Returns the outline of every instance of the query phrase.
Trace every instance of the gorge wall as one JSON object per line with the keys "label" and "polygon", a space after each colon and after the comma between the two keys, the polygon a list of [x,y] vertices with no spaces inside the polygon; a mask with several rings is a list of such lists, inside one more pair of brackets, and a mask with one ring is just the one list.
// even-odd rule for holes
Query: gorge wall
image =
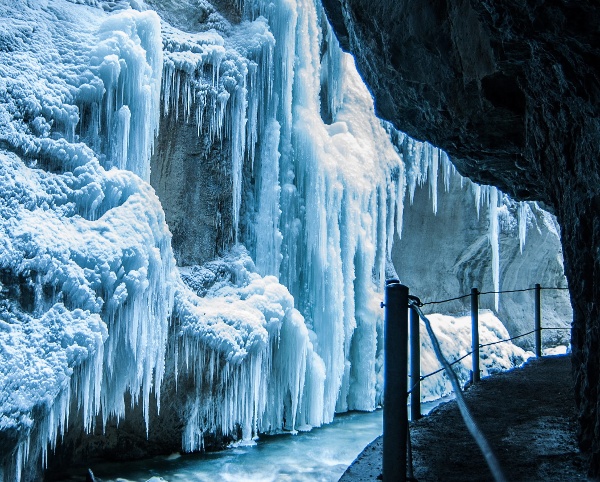
{"label": "gorge wall", "polygon": [[574,312],[572,338],[576,399],[579,411],[579,438],[581,449],[591,454],[590,475],[600,474],[600,404],[599,393],[600,353],[597,348],[600,334],[600,286],[598,274],[600,268],[599,173],[597,162],[600,149],[599,75],[596,67],[600,60],[599,9],[592,1],[481,1],[459,0],[424,2],[390,1],[375,5],[364,0],[324,0],[324,6],[343,47],[355,54],[359,71],[374,94],[378,114],[415,138],[428,140],[446,151],[459,171],[477,182],[496,185],[514,198],[539,200],[556,213],[560,226],[565,265]]}

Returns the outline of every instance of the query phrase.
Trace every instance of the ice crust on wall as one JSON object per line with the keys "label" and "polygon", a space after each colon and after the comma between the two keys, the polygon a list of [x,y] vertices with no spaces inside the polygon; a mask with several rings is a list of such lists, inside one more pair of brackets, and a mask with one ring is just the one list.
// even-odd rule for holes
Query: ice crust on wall
{"label": "ice crust on wall", "polygon": [[156,126],[162,67],[162,49],[159,18],[154,12],[124,11],[108,16],[101,10],[57,1],[3,6],[3,48],[0,54],[0,176],[2,319],[0,431],[10,433],[15,445],[2,454],[2,475],[6,480],[35,478],[46,457],[46,450],[55,447],[58,435],[65,430],[73,399],[86,432],[111,417],[117,420],[125,414],[125,394],[144,407],[146,421],[151,393],[159,398],[165,360],[165,349],[177,275],[164,215],[152,188],[138,176],[148,177],[148,159]]}
{"label": "ice crust on wall", "polygon": [[[358,76],[350,57],[342,54],[328,30],[322,30],[323,20],[321,8],[313,2],[281,2],[274,12],[258,2],[251,5],[254,14],[265,14],[275,35],[275,63],[280,57],[284,67],[274,80],[274,92],[284,92],[276,110],[271,113],[280,126],[280,173],[281,185],[279,229],[282,235],[280,280],[288,287],[308,325],[316,334],[315,350],[324,361],[326,370],[323,420],[330,421],[336,409],[373,409],[377,400],[376,373],[377,339],[381,316],[376,294],[382,284],[387,250],[391,249],[396,204],[399,198],[401,163],[380,123],[375,117],[371,98]],[[258,233],[254,246],[250,241],[251,251],[262,244]],[[329,125],[323,118],[324,108],[331,116]],[[358,349],[353,343],[361,347],[361,356],[352,353]],[[320,96],[324,89],[328,94],[324,99]],[[296,57],[285,54],[294,51]],[[288,67],[293,58],[296,64]],[[260,167],[269,169],[270,163]]]}
{"label": "ice crust on wall", "polygon": [[[429,179],[433,210],[437,209],[437,172],[443,172],[446,189],[453,170],[444,153],[385,127],[375,116],[372,100],[349,57],[340,51],[318,3],[307,0],[275,2],[248,1],[238,6],[242,21],[233,25],[214,13],[209,17],[211,29],[191,34],[161,21],[156,12],[132,10],[127,2],[74,4],[63,0],[47,0],[22,6],[2,4],[0,67],[0,210],[1,214],[0,298],[0,433],[15,434],[14,450],[1,456],[3,479],[33,479],[38,469],[27,469],[53,447],[71,416],[82,417],[85,432],[125,416],[125,395],[143,406],[148,431],[148,404],[155,395],[159,406],[166,359],[174,356],[176,382],[194,380],[181,411],[183,451],[201,450],[205,433],[214,432],[250,440],[263,431],[303,430],[331,421],[336,411],[373,409],[382,401],[381,290],[395,232],[401,232],[405,191],[413,199],[416,185]],[[230,158],[233,221],[232,250],[219,259],[204,265],[176,269],[169,230],[159,201],[148,183],[150,159],[161,113],[195,123],[199,134],[225,147]],[[507,350],[490,368],[525,355]],[[485,325],[503,336],[494,319]],[[79,413],[69,413],[74,399]]]}
{"label": "ice crust on wall", "polygon": [[242,172],[244,160],[254,163],[258,131],[265,132],[265,126],[260,126],[259,122],[265,122],[264,114],[260,112],[272,93],[272,79],[274,39],[264,18],[251,22],[246,21],[231,31],[231,35],[225,38],[214,30],[192,34],[183,32],[172,27],[165,26],[163,30],[165,53],[163,80],[163,113],[168,116],[172,111],[176,117],[182,116],[191,122],[196,122],[199,136],[205,124],[211,142],[227,140],[231,162],[231,171],[235,240],[237,235],[242,196]]}
{"label": "ice crust on wall", "polygon": [[[183,108],[189,122],[197,122],[199,132],[206,121],[215,140],[224,139],[231,143],[233,166],[238,166],[235,145],[245,147],[241,176],[232,175],[232,191],[243,192],[242,177],[251,176],[253,190],[240,201],[234,195],[234,211],[241,210],[235,225],[262,275],[277,275],[293,296],[296,308],[304,315],[315,353],[323,360],[326,373],[323,411],[319,423],[332,419],[334,411],[352,408],[372,409],[378,402],[381,391],[381,360],[376,341],[381,335],[381,316],[377,303],[394,232],[401,229],[405,185],[414,196],[415,185],[429,181],[434,210],[436,206],[438,170],[443,172],[445,190],[455,172],[444,153],[427,144],[419,143],[389,129],[385,130],[373,114],[372,100],[357,76],[350,58],[342,54],[326,27],[323,31],[321,12],[312,2],[280,2],[275,5],[247,1],[242,8],[245,17],[254,21],[226,29],[215,39],[214,32],[193,34],[169,31],[166,57],[168,61],[164,78],[170,111]],[[259,41],[247,41],[241,51],[237,40],[251,30]],[[390,134],[401,140],[402,149],[389,143]],[[244,92],[249,101],[227,104]],[[231,72],[223,74],[224,59],[230,59]],[[257,80],[248,81],[251,72],[262,72]],[[253,433],[255,422],[246,425],[245,433]],[[489,197],[489,188],[479,188],[479,194]],[[202,443],[198,440],[184,444],[193,448]],[[177,92],[182,92],[183,100],[179,106]],[[220,98],[226,106],[218,108]]]}

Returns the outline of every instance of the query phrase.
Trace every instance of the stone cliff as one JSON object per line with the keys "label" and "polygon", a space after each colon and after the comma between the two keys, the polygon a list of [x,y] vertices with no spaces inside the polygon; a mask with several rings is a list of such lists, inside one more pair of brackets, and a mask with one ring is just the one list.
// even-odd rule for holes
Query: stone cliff
{"label": "stone cliff", "polygon": [[597,67],[600,63],[600,9],[591,1],[458,0],[419,2],[404,0],[380,2],[376,5],[365,0],[324,0],[325,8],[343,46],[355,55],[358,68],[375,96],[377,113],[411,136],[429,141],[445,150],[459,171],[477,182],[495,185],[518,200],[538,200],[555,213],[560,224],[565,266],[574,313],[572,340],[576,400],[579,413],[579,440],[581,449],[591,454],[590,475],[600,475],[600,401],[598,392],[600,368],[600,305],[596,302],[600,297],[600,180],[597,165],[600,148],[600,76]]}

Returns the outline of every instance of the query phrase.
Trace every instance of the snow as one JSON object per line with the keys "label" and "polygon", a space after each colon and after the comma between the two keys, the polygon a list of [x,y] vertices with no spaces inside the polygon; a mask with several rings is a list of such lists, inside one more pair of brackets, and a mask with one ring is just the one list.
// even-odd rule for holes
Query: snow
{"label": "snow", "polygon": [[[435,313],[427,315],[440,344],[443,353],[450,363],[471,351],[471,315],[459,316],[454,316]],[[480,348],[480,368],[482,377],[518,366],[534,355],[532,352],[526,351],[510,342]],[[502,323],[491,310],[479,310],[479,340],[482,345],[510,338],[508,332]],[[450,381],[446,374],[442,372],[427,378],[421,382],[422,401],[436,400],[451,393],[452,389]],[[434,353],[432,345],[425,328],[424,322],[420,319],[421,361],[421,372],[422,376],[429,374],[439,369],[441,365]],[[472,369],[471,357],[469,356],[452,366],[462,386],[470,380],[470,373]],[[409,379],[409,386],[413,383]]]}

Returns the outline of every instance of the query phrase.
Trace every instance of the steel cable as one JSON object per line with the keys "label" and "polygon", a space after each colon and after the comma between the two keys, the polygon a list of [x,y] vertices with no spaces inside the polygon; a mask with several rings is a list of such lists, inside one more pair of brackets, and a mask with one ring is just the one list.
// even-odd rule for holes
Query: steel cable
{"label": "steel cable", "polygon": [[496,482],[507,482],[499,463],[487,441],[472,416],[467,406],[457,377],[453,370],[441,351],[439,344],[428,319],[423,313],[415,300],[409,300],[409,306],[417,311],[420,317],[424,322],[432,343],[436,355],[438,359],[447,373],[454,390],[458,406],[466,426],[478,445],[485,459]]}
{"label": "steel cable", "polygon": [[[441,300],[429,301],[430,302],[421,303],[420,306],[424,306],[428,305],[439,304],[455,301],[470,297],[471,293],[455,297]],[[511,293],[533,291],[537,288],[533,287],[534,288],[528,288],[512,290],[489,291],[483,292],[478,292],[478,295],[498,294]],[[568,288],[564,287],[540,287],[541,290],[568,290]]]}
{"label": "steel cable", "polygon": [[[528,332],[505,339],[499,340],[492,342],[484,344],[480,344],[479,348],[487,347],[506,342],[510,341],[532,334],[536,332],[536,329]],[[422,381],[434,375],[443,371],[444,367],[438,369],[425,375],[420,376],[419,381]],[[449,362],[449,366],[452,366],[466,358],[470,355],[472,355],[473,351],[469,351],[469,352],[451,362]],[[566,327],[543,327],[542,330],[569,330],[572,328]],[[408,393],[410,393],[414,387],[413,385]]]}

